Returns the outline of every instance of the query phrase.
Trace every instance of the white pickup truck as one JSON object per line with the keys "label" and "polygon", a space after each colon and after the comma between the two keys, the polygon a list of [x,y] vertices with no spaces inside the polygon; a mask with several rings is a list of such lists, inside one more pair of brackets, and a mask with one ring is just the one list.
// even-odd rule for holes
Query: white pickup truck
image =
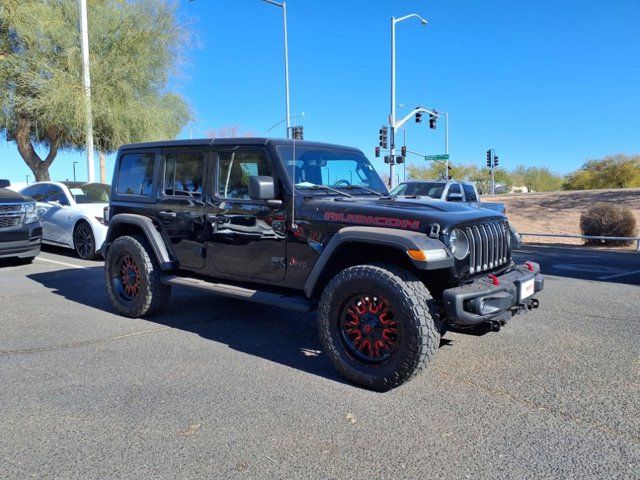
{"label": "white pickup truck", "polygon": [[400,183],[390,191],[390,194],[396,196],[415,197],[428,197],[433,199],[454,202],[463,202],[476,207],[488,209],[496,211],[502,214],[506,214],[506,208],[503,203],[487,202],[481,202],[476,188],[474,183],[461,181],[445,180],[414,180]]}

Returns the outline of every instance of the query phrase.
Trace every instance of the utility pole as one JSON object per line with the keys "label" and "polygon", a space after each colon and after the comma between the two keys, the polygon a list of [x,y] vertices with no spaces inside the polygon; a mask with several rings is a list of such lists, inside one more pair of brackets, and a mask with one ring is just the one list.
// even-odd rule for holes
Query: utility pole
{"label": "utility pole", "polygon": [[81,50],[82,56],[83,82],[84,86],[86,121],[85,127],[86,139],[88,182],[91,183],[95,181],[94,162],[94,151],[93,136],[92,113],[90,74],[89,54],[88,31],[87,6],[86,0],[78,0],[80,16]]}
{"label": "utility pole", "polygon": [[76,179],[76,164],[78,164],[78,162],[74,161],[73,164],[73,180],[75,183]]}

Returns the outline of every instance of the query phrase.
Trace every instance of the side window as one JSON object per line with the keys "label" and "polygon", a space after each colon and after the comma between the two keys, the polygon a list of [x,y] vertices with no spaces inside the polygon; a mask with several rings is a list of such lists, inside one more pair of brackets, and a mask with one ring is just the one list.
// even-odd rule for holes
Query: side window
{"label": "side window", "polygon": [[155,160],[155,154],[150,153],[144,154],[127,154],[121,157],[119,165],[118,181],[116,187],[116,192],[120,194],[139,195],[150,195],[153,189],[153,175]]}
{"label": "side window", "polygon": [[273,176],[268,160],[263,152],[244,152],[222,152],[220,156],[218,170],[218,194],[221,198],[228,199],[249,199],[249,178],[256,175]]}
{"label": "side window", "polygon": [[459,184],[455,183],[453,183],[450,187],[447,196],[447,200],[452,201],[462,201],[461,194],[462,194],[461,189]]}
{"label": "side window", "polygon": [[407,190],[408,186],[408,184],[404,183],[405,184],[400,184],[393,189],[391,190],[390,194],[392,195],[396,195],[400,196],[404,195]]}
{"label": "side window", "polygon": [[164,183],[164,194],[168,196],[187,196],[200,198],[202,194],[203,182],[204,154],[200,152],[186,152],[184,153],[171,153],[167,155],[165,160]]}
{"label": "side window", "polygon": [[33,198],[35,201],[42,202],[43,196],[45,189],[46,185],[33,185],[21,191],[23,195]]}
{"label": "side window", "polygon": [[58,187],[54,185],[47,185],[45,190],[41,201],[48,202],[57,202],[63,205],[69,205],[69,202],[62,190]]}
{"label": "side window", "polygon": [[463,187],[467,203],[468,202],[477,202],[478,200],[476,195],[473,186],[467,184],[463,184]]}

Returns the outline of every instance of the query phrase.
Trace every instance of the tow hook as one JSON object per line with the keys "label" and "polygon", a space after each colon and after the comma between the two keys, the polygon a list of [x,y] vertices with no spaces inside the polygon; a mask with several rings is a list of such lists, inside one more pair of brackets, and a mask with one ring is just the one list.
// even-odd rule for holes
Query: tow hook
{"label": "tow hook", "polygon": [[539,307],[539,300],[537,299],[532,299],[531,304],[534,309],[540,308]]}
{"label": "tow hook", "polygon": [[487,323],[489,323],[490,329],[491,331],[496,332],[500,331],[501,327],[501,323],[499,321],[491,320]]}

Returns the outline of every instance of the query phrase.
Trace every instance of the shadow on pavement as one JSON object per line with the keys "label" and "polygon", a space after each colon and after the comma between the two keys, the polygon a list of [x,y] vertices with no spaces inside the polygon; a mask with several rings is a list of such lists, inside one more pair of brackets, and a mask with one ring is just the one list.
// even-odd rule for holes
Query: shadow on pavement
{"label": "shadow on pavement", "polygon": [[[182,288],[174,288],[169,302],[163,311],[145,320],[196,334],[205,339],[228,345],[232,349],[342,383],[347,383],[335,371],[321,350],[317,335],[314,313],[300,313],[206,294]],[[114,313],[111,303],[104,288],[102,267],[97,266],[84,269],[67,269],[27,275],[28,277],[70,301],[92,307],[110,313]],[[440,346],[451,346],[452,340],[442,339]]]}
{"label": "shadow on pavement", "polygon": [[640,253],[630,252],[601,251],[594,249],[547,246],[533,246],[524,244],[522,248],[514,252],[514,260],[520,263],[526,260],[532,260],[540,264],[543,274],[570,278],[635,285],[640,285]]}

